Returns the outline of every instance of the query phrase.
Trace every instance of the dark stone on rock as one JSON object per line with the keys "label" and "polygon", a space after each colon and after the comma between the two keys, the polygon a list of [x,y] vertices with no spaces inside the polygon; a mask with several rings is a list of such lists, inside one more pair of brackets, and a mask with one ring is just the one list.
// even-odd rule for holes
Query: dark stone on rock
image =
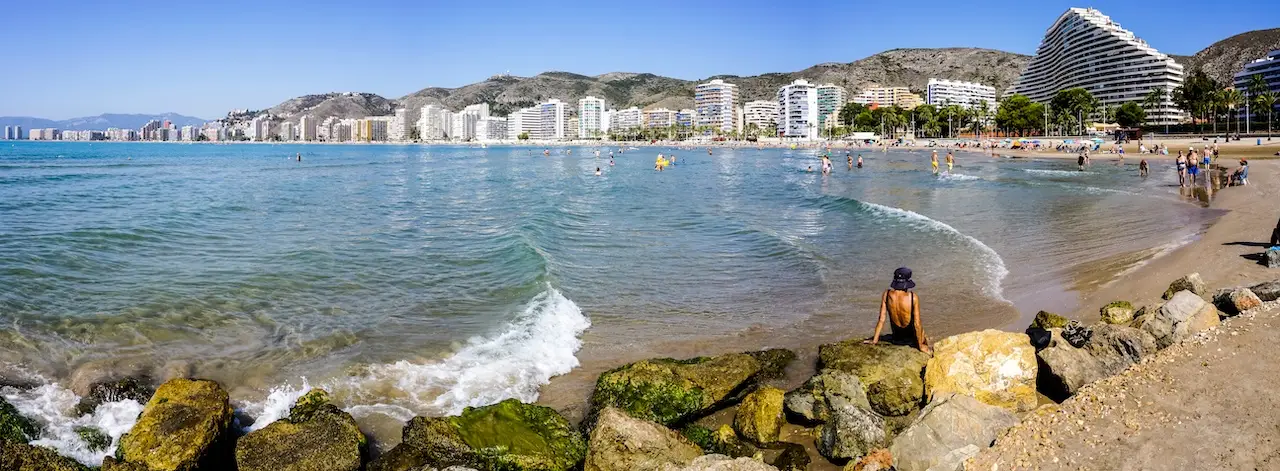
{"label": "dark stone on rock", "polygon": [[752,457],[760,450],[738,437],[730,426],[724,425],[715,431],[696,424],[691,424],[681,430],[681,434],[701,448],[707,453],[724,455],[732,457]]}
{"label": "dark stone on rock", "polygon": [[819,453],[830,460],[840,462],[857,459],[874,449],[881,447],[886,439],[885,420],[871,411],[860,407],[842,398],[830,398],[829,403],[831,408],[829,420],[822,426],[817,443]]}
{"label": "dark stone on rock", "polygon": [[1213,295],[1212,300],[1213,304],[1226,316],[1235,316],[1245,311],[1262,306],[1262,300],[1248,288],[1229,288],[1227,289],[1219,290]]}
{"label": "dark stone on rock", "polygon": [[0,470],[9,471],[89,471],[89,468],[72,459],[58,455],[53,449],[21,443],[0,441]]}
{"label": "dark stone on rock", "polygon": [[233,416],[227,392],[215,382],[206,380],[174,379],[162,384],[147,403],[134,427],[120,438],[117,456],[128,463],[142,465],[151,471],[185,471],[195,469],[233,469],[232,439],[230,432]]}
{"label": "dark stone on rock", "polygon": [[442,467],[461,465],[484,471],[566,471],[580,465],[586,456],[586,440],[559,414],[551,408],[521,403],[513,398],[490,406],[466,409],[458,416],[434,418],[416,417],[404,427],[402,443],[370,465],[371,470],[405,470],[423,466]]}
{"label": "dark stone on rock", "polygon": [[873,410],[882,415],[893,416],[906,415],[919,408],[924,396],[923,369],[931,356],[915,348],[881,343],[874,345],[865,344],[859,339],[852,339],[820,346],[818,368],[842,371],[856,375],[866,390],[867,398]]}
{"label": "dark stone on rock", "polygon": [[29,419],[19,414],[16,408],[10,404],[2,397],[0,397],[0,443],[6,442],[19,443],[26,443],[39,435],[39,429],[35,423]]}
{"label": "dark stone on rock", "polygon": [[113,381],[95,383],[91,385],[89,393],[82,398],[76,407],[76,413],[80,415],[91,414],[100,405],[104,403],[132,399],[141,404],[146,404],[155,392],[148,378],[126,377]]}
{"label": "dark stone on rock", "polygon": [[1004,408],[985,404],[971,397],[959,394],[939,395],[924,408],[914,424],[894,439],[890,448],[895,468],[900,471],[927,471],[939,464],[954,460],[956,451],[969,446],[985,448],[990,446],[1000,432],[1018,423],[1017,417]]}
{"label": "dark stone on rock", "polygon": [[871,408],[865,389],[858,377],[850,373],[838,370],[823,370],[799,387],[787,393],[785,397],[785,404],[788,414],[800,423],[813,424],[825,422],[828,414],[827,396],[843,397],[864,408]]}
{"label": "dark stone on rock", "polygon": [[768,351],[695,358],[687,360],[659,359],[644,360],[605,372],[598,378],[592,397],[592,409],[583,425],[588,429],[592,426],[596,413],[605,407],[616,407],[635,417],[670,426],[686,423],[737,399],[761,379],[780,374],[786,363],[794,354],[786,351],[768,350]]}
{"label": "dark stone on rock", "polygon": [[78,426],[72,430],[86,443],[88,450],[95,452],[103,450],[109,447],[112,442],[112,438],[108,435],[99,429],[94,427]]}
{"label": "dark stone on rock", "polygon": [[810,464],[811,460],[804,446],[793,443],[785,443],[781,452],[769,464],[781,471],[806,471]]}
{"label": "dark stone on rock", "polygon": [[1031,345],[1038,351],[1048,346],[1052,336],[1051,335],[1050,331],[1042,328],[1030,327],[1025,331],[1029,337]]}
{"label": "dark stone on rock", "polygon": [[1062,329],[1062,337],[1072,345],[1078,348],[1083,348],[1089,341],[1092,335],[1092,330],[1076,321],[1072,321]]}
{"label": "dark stone on rock", "polygon": [[1039,311],[1028,328],[1036,328],[1045,329],[1060,328],[1065,327],[1070,320],[1060,315],[1045,311]]}
{"label": "dark stone on rock", "polygon": [[1208,292],[1208,288],[1198,273],[1191,273],[1171,283],[1163,295],[1163,299],[1169,300],[1180,291],[1189,291],[1197,296],[1204,297]]}
{"label": "dark stone on rock", "polygon": [[237,441],[235,455],[239,471],[356,471],[361,468],[367,445],[367,440],[350,414],[329,403],[327,393],[320,389],[313,389],[295,402],[288,418],[275,421],[263,428],[249,433]]}
{"label": "dark stone on rock", "polygon": [[1280,299],[1280,279],[1257,284],[1249,287],[1250,291],[1254,293],[1262,302],[1270,302]]}

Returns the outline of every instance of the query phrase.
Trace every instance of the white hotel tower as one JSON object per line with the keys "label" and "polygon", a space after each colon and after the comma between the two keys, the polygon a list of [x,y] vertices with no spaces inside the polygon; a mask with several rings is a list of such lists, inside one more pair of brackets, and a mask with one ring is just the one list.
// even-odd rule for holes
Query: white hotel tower
{"label": "white hotel tower", "polygon": [[1166,100],[1159,108],[1148,110],[1148,122],[1152,124],[1176,123],[1183,117],[1170,98],[1172,90],[1183,83],[1183,67],[1165,54],[1161,53],[1094,8],[1070,8],[1048,30],[1034,57],[1006,95],[1021,94],[1036,102],[1048,103],[1058,91],[1079,87],[1086,89],[1104,105],[1114,107],[1126,102],[1140,102],[1152,89],[1161,88],[1166,91]]}

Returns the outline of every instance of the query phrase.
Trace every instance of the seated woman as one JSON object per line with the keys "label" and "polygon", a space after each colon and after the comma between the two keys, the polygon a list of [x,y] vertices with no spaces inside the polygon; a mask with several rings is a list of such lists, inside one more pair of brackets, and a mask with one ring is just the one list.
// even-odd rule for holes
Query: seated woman
{"label": "seated woman", "polygon": [[887,314],[890,321],[892,343],[918,347],[923,353],[931,353],[931,347],[923,329],[921,321],[918,295],[910,290],[917,285],[911,280],[912,272],[909,268],[904,267],[895,270],[890,287],[882,296],[879,317],[873,338],[866,343],[875,344],[879,342],[885,320]]}

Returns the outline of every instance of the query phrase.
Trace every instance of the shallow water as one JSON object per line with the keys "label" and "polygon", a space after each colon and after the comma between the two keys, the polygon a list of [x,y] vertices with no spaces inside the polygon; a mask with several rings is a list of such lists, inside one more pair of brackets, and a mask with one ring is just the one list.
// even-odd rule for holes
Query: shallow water
{"label": "shallow water", "polygon": [[[932,176],[926,152],[863,151],[867,168],[847,170],[842,151],[835,151],[835,171],[828,177],[805,169],[821,167],[813,150],[718,149],[709,157],[704,151],[650,148],[595,159],[591,148],[557,149],[494,147],[219,145],[22,142],[0,148],[0,324],[0,359],[65,383],[78,368],[204,376],[225,383],[248,416],[268,416],[292,395],[304,384],[327,387],[356,415],[444,414],[510,397],[533,400],[550,378],[578,368],[597,369],[617,361],[681,352],[670,346],[754,334],[739,344],[780,343],[822,330],[825,335],[867,333],[874,323],[878,299],[895,267],[914,269],[929,331],[940,333],[1019,324],[1024,314],[1073,304],[1078,268],[1139,250],[1191,241],[1215,214],[1182,201],[1172,169],[1154,168],[1152,178],[1137,178],[1137,166],[1098,162],[1082,173],[1072,162],[1001,159],[959,153],[953,174]],[[657,153],[678,155],[678,164],[659,174],[651,166]]]}

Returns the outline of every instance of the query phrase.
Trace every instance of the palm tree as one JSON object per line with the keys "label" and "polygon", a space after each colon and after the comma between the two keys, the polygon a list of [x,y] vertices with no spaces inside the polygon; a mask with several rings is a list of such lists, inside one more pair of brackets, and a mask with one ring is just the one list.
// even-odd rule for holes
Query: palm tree
{"label": "palm tree", "polygon": [[1257,95],[1255,97],[1258,107],[1267,109],[1268,115],[1267,124],[1268,128],[1268,141],[1271,140],[1273,114],[1274,108],[1280,96],[1275,92],[1268,91]]}
{"label": "palm tree", "polygon": [[[1240,124],[1236,112],[1241,104],[1244,102],[1244,96],[1239,90],[1233,89],[1227,89],[1222,92],[1221,98],[1221,105],[1226,109],[1230,111],[1231,117],[1235,117],[1237,126],[1236,133],[1240,132]],[[1227,131],[1229,135],[1230,133],[1229,121],[1228,123]]]}
{"label": "palm tree", "polygon": [[[1261,74],[1255,74],[1250,77],[1246,90],[1245,102],[1246,106],[1252,104],[1258,96],[1269,91],[1269,86],[1267,82]],[[1251,113],[1246,113],[1246,119],[1248,123],[1253,120],[1253,116],[1247,116]]]}

